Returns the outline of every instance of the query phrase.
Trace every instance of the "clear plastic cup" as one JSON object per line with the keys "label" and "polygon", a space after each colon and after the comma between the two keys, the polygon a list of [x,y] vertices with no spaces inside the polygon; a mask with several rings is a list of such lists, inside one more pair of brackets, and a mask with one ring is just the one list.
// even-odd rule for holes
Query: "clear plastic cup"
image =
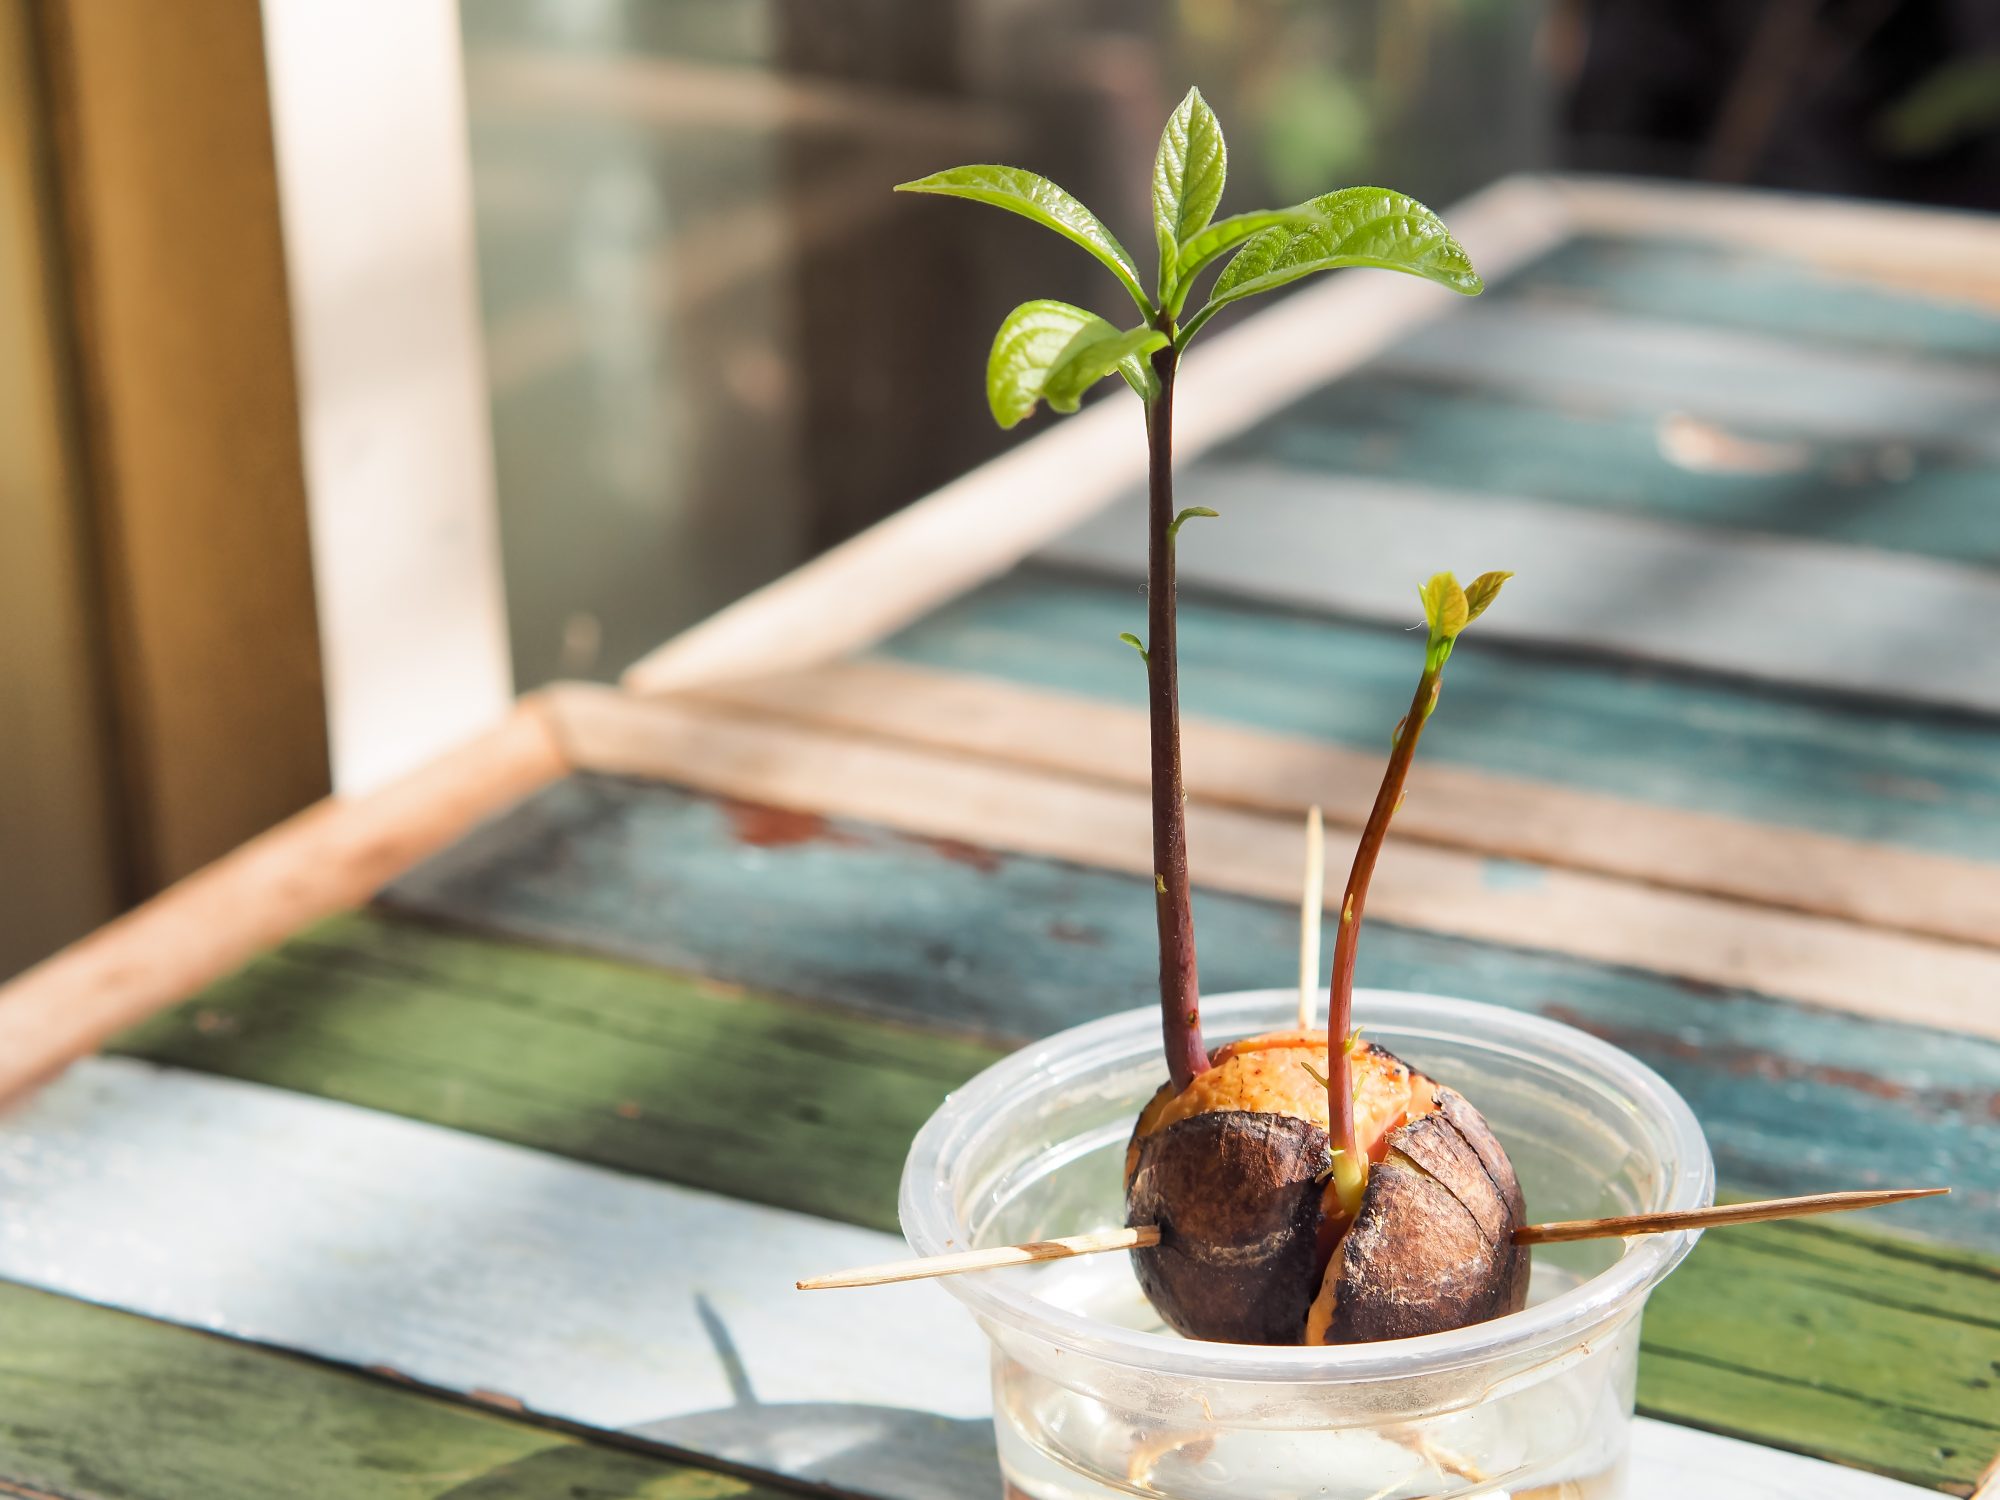
{"label": "clear plastic cup", "polygon": [[[942,1283],[969,1308],[991,1341],[999,1456],[1010,1495],[1061,1500],[1137,1495],[1192,1500],[1445,1500],[1605,1500],[1622,1494],[1641,1312],[1647,1294],[1693,1246],[1692,1233],[1536,1247],[1529,1306],[1522,1312],[1441,1335],[1339,1348],[1265,1347],[1187,1340],[1166,1330],[1137,1287],[1127,1255],[1107,1254],[950,1278]],[[1468,1097],[1483,1113],[1515,1163],[1531,1219],[1548,1220],[1699,1207],[1713,1201],[1713,1164],[1697,1120],[1664,1079],[1620,1050],[1570,1027],[1495,1006],[1399,992],[1358,991],[1355,1016],[1370,1038]],[[900,1221],[919,1255],[1072,1234],[1122,1224],[1123,1154],[1135,1115],[1163,1079],[1157,1012],[1147,1008],[1075,1028],[1006,1058],[947,1099],[912,1144],[901,1185]],[[1293,1025],[1295,992],[1271,991],[1204,1000],[1211,1043]]]}

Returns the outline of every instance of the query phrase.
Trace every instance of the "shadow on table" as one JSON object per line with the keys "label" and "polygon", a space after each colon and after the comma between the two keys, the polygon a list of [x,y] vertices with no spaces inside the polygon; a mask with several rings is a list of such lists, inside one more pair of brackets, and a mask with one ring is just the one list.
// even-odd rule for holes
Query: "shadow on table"
{"label": "shadow on table", "polygon": [[[732,1336],[705,1297],[696,1297],[697,1312],[728,1378],[732,1405],[622,1428],[625,1435],[685,1453],[698,1461],[719,1461],[846,1491],[910,1500],[962,1500],[1001,1492],[991,1419],[954,1419],[932,1413],[861,1403],[824,1402],[765,1404],[758,1400]],[[638,1454],[582,1444],[542,1450],[448,1490],[438,1500],[511,1500],[559,1494],[585,1500],[642,1500],[660,1473]]]}

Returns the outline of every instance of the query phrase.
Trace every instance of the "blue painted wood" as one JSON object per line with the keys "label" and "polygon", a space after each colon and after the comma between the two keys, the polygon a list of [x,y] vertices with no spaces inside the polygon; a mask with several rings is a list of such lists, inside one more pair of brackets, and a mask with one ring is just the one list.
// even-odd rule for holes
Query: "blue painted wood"
{"label": "blue painted wood", "polygon": [[[733,805],[654,783],[578,775],[547,789],[391,886],[384,899],[395,910],[504,934],[606,952],[787,994],[985,1035],[1023,1039],[1151,1000],[1155,967],[1152,904],[1142,879],[905,836],[860,824]],[[1792,1192],[1936,1179],[1955,1185],[1952,1198],[1912,1206],[1898,1224],[1972,1246],[2000,1240],[2000,1044],[1812,1010],[1772,997],[1717,991],[1583,961],[1370,924],[1359,955],[1362,983],[1474,997],[1558,1017],[1615,1039],[1673,1079],[1708,1125],[1725,1182],[1741,1192]],[[1204,986],[1211,992],[1284,984],[1295,965],[1296,914],[1276,905],[1202,891],[1196,897]]]}
{"label": "blue painted wood", "polygon": [[1783,425],[1725,424],[1729,436],[1762,445],[1765,456],[1796,465],[1777,472],[1693,471],[1665,456],[1661,412],[1538,403],[1501,388],[1466,388],[1451,382],[1376,372],[1323,387],[1206,455],[1200,464],[1272,463],[1314,472],[1382,477],[1482,493],[1512,495],[1699,524],[1882,547],[1969,562],[2000,563],[2000,464],[1947,443],[1817,438]]}
{"label": "blue painted wood", "polygon": [[[1988,721],[1829,702],[1651,668],[1561,657],[1488,640],[1457,653],[1448,683],[1449,707],[1425,730],[1424,758],[1599,791],[1637,800],[1985,860],[2000,860],[2000,726]],[[1405,632],[1183,593],[1180,618],[1181,682],[1186,711],[1241,725],[1379,750],[1406,700],[1419,649]],[[1144,606],[1137,588],[1116,581],[1029,567],[955,601],[876,648],[895,659],[1143,707],[1144,679],[1118,632],[1143,626]]]}
{"label": "blue painted wood", "polygon": [[1709,326],[1777,334],[1831,347],[1929,357],[1943,356],[1982,361],[2000,360],[2000,314],[1980,306],[1872,284],[1859,276],[1831,273],[1804,261],[1751,249],[1708,242],[1583,236],[1565,243],[1488,291],[1489,298],[1546,305],[1581,305]]}

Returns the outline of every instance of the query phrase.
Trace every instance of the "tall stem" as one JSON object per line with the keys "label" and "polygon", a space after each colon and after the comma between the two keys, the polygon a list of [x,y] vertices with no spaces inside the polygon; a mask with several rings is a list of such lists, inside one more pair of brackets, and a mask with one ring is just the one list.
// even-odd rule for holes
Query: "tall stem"
{"label": "tall stem", "polygon": [[1177,1093],[1210,1066],[1201,1035],[1196,951],[1192,916],[1178,700],[1172,465],[1172,417],[1177,354],[1171,345],[1151,357],[1160,389],[1147,408],[1149,459],[1148,550],[1148,643],[1146,660],[1149,692],[1154,863],[1163,1038],[1169,1073]]}
{"label": "tall stem", "polygon": [[1350,1212],[1358,1209],[1360,1192],[1366,1181],[1366,1163],[1359,1149],[1354,1112],[1354,1089],[1347,1041],[1352,1031],[1352,997],[1359,932],[1370,882],[1392,819],[1400,803],[1422,728],[1434,703],[1439,683],[1439,668],[1427,667],[1420,679],[1409,710],[1397,734],[1383,780],[1362,833],[1344,891],[1334,953],[1330,991],[1327,1070],[1332,1147],[1341,1154],[1334,1158],[1335,1176],[1343,1203]]}

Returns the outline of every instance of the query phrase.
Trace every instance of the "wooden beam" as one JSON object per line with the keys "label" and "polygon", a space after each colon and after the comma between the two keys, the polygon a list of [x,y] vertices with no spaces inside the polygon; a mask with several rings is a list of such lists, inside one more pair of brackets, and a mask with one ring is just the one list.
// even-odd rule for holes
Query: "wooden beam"
{"label": "wooden beam", "polygon": [[0,790],[0,980],[108,918],[123,904],[129,877],[118,850],[119,823],[87,496],[75,448],[74,372],[59,311],[65,294],[38,49],[29,0],[0,0],[0,329],[0,505]]}
{"label": "wooden beam", "polygon": [[42,6],[83,411],[84,452],[94,501],[108,611],[114,705],[137,883],[143,892],[187,873],[324,794],[328,786],[326,733],[288,302],[258,0],[50,0]]}
{"label": "wooden beam", "polygon": [[456,838],[475,822],[562,773],[567,766],[539,704],[527,699],[501,727],[362,799],[323,801],[294,816],[0,987],[0,1101],[53,1074],[117,1032],[224,975],[313,920],[357,904],[394,876]]}

